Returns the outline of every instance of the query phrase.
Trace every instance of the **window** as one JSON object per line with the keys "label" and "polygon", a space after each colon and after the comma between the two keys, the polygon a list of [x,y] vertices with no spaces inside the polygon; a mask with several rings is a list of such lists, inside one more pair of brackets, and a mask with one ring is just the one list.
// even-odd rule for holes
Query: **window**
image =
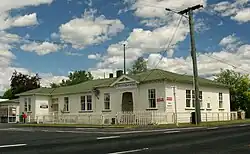
{"label": "window", "polygon": [[31,109],[31,98],[28,98],[28,110],[30,113]]}
{"label": "window", "polygon": [[207,103],[207,108],[210,109],[211,107],[210,102]]}
{"label": "window", "polygon": [[[187,108],[191,107],[195,107],[195,91],[194,90],[190,91],[192,90],[186,90],[186,106]],[[199,91],[199,95],[200,105],[201,109],[203,107],[202,100],[202,91]],[[191,105],[191,101],[192,99],[192,103]]]}
{"label": "window", "polygon": [[69,112],[67,111],[69,111],[69,98],[68,97],[64,97],[64,107],[63,111]]}
{"label": "window", "polygon": [[28,107],[27,98],[24,98],[24,111],[27,112],[28,111]]}
{"label": "window", "polygon": [[92,96],[91,95],[87,95],[87,110],[92,110]]}
{"label": "window", "polygon": [[196,91],[192,90],[192,107],[195,107],[195,92]]}
{"label": "window", "polygon": [[81,107],[81,111],[87,111],[88,109],[88,111],[91,110],[92,110],[92,96],[91,95],[87,95],[85,96],[81,96],[80,101]]}
{"label": "window", "polygon": [[199,91],[199,98],[200,104],[200,108],[203,108],[202,97],[202,91]]}
{"label": "window", "polygon": [[186,107],[191,107],[191,90],[186,90]]}
{"label": "window", "polygon": [[110,94],[109,93],[105,93],[104,96],[104,108],[105,110],[109,110],[110,108]]}
{"label": "window", "polygon": [[223,97],[222,93],[219,93],[219,108],[223,108]]}
{"label": "window", "polygon": [[81,110],[84,111],[86,110],[86,106],[85,108],[86,104],[85,101],[86,103],[85,98],[85,96],[81,96]]}
{"label": "window", "polygon": [[148,92],[149,108],[156,108],[156,90],[154,89],[149,89]]}

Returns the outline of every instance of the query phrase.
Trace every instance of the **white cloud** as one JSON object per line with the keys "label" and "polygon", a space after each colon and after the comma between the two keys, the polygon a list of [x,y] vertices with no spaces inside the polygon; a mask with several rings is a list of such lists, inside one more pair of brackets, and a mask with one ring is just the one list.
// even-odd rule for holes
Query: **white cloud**
{"label": "white cloud", "polygon": [[247,22],[250,21],[250,7],[247,5],[246,4],[250,1],[248,0],[236,0],[233,2],[225,1],[217,3],[218,4],[212,5],[213,10],[219,13],[220,13],[220,15],[224,17],[225,16],[230,16],[231,18],[232,19],[241,23]]}
{"label": "white cloud", "polygon": [[233,19],[238,21],[241,22],[246,22],[250,21],[250,8],[246,8],[242,10],[241,10],[238,12],[237,13],[233,18]]}
{"label": "white cloud", "polygon": [[65,52],[66,55],[71,56],[84,56],[84,54],[73,52]]}
{"label": "white cloud", "polygon": [[38,24],[37,17],[36,13],[29,14],[22,16],[17,16],[13,17],[10,15],[10,11],[14,9],[17,9],[29,6],[37,6],[43,4],[50,4],[54,1],[52,0],[22,0],[18,1],[14,0],[1,0],[0,7],[0,30],[9,29],[7,28],[15,27],[32,26]]}
{"label": "white cloud", "polygon": [[[16,58],[14,54],[9,51],[0,51],[0,95],[4,93],[10,86],[10,79],[14,71],[20,72],[24,74],[33,75],[35,75],[35,73],[25,68],[17,67],[13,67],[11,66],[12,62],[12,60]],[[44,86],[48,87],[49,86],[51,82],[57,83],[61,82],[62,79],[67,79],[67,77],[63,76],[57,76],[50,73],[38,73],[41,78],[41,85]]]}
{"label": "white cloud", "polygon": [[71,43],[74,48],[85,48],[86,46],[98,44],[103,42],[109,39],[113,36],[120,32],[124,29],[124,26],[119,19],[114,20],[106,19],[104,15],[98,16],[100,17],[95,17],[96,10],[91,10],[89,11],[85,11],[83,15],[83,17],[73,19],[66,23],[61,25],[59,29],[60,33],[60,36],[62,40],[68,43]]}
{"label": "white cloud", "polygon": [[53,43],[47,42],[39,43],[33,42],[29,44],[25,44],[20,47],[22,50],[26,51],[35,52],[39,55],[44,55],[48,54],[52,52],[55,52],[61,49],[62,47],[58,45]]}
{"label": "white cloud", "polygon": [[219,45],[223,47],[225,51],[229,51],[228,52],[230,51],[235,52],[240,45],[242,45],[242,43],[239,38],[234,35],[236,34],[231,34],[233,35],[230,35],[226,37],[225,37],[220,41]]}
{"label": "white cloud", "polygon": [[[198,65],[199,75],[210,79],[213,79],[214,74],[219,73],[221,68],[226,69],[232,69],[236,71],[236,72],[240,72],[244,74],[246,73],[248,74],[250,73],[249,69],[250,65],[250,44],[244,44],[239,47],[235,52],[229,52],[223,51],[211,53],[199,53],[197,57]],[[159,60],[161,59],[161,55],[157,53],[152,53],[145,59],[147,62],[149,68],[159,68],[164,70],[173,72],[181,74],[187,74],[192,75],[192,60],[190,56],[186,57],[179,57],[171,58],[163,57],[159,64]],[[90,69],[94,76],[102,78],[103,77],[103,73],[106,72],[106,73],[115,72],[115,70],[116,64],[109,64],[110,67]],[[133,61],[128,62],[132,64]]]}
{"label": "white cloud", "polygon": [[54,32],[54,33],[51,34],[51,38],[54,40],[60,38],[59,34],[58,34]]}
{"label": "white cloud", "polygon": [[68,77],[62,76],[58,76],[54,75],[51,73],[39,73],[39,75],[41,78],[41,86],[46,87],[50,87],[51,82],[52,83],[56,83],[56,84],[60,83],[63,79],[66,80],[64,79],[68,79]]}
{"label": "white cloud", "polygon": [[167,52],[167,53],[170,58],[173,54],[173,50],[179,42],[184,41],[189,31],[187,23],[187,21],[183,20],[182,21],[174,37],[173,36],[174,33],[177,27],[177,22],[173,22],[168,24],[167,26],[162,26],[164,27],[157,28],[151,31],[149,30],[144,30],[139,28],[133,29],[133,30],[125,41],[122,41],[118,43],[110,45],[107,50],[107,53],[97,65],[98,68],[122,68],[123,62],[123,46],[124,42],[126,45],[126,60],[128,65],[131,65],[131,62],[141,56],[145,54],[156,53],[163,51],[165,51],[168,46],[171,39],[172,39],[172,41]]}
{"label": "white cloud", "polygon": [[[10,79],[12,74],[14,70],[27,74],[34,74],[33,72],[24,68],[17,67],[13,67],[12,64],[13,60],[17,57],[10,51],[12,48],[16,48],[16,43],[19,43],[21,38],[18,35],[5,32],[2,30],[8,29],[12,27],[17,27],[30,26],[38,24],[37,19],[37,13],[28,14],[21,16],[20,15],[12,17],[9,13],[10,10],[17,9],[29,6],[37,6],[43,4],[49,4],[53,2],[53,0],[1,0],[0,7],[0,94],[3,94],[5,90],[9,89]],[[41,73],[42,80],[41,83],[43,85],[48,85],[52,81],[57,83],[61,81],[61,79],[67,78],[63,76],[55,76],[49,73],[45,74],[46,73]],[[33,44],[33,49],[38,51],[45,50],[45,52],[56,49],[56,47],[52,45],[45,43],[39,44]],[[29,48],[31,51],[32,46],[25,46]],[[29,38],[29,35],[26,35],[25,38]]]}
{"label": "white cloud", "polygon": [[50,4],[54,1],[52,0],[23,0],[19,1],[19,0],[18,1],[14,0],[1,0],[0,7],[0,12],[3,12],[8,11],[12,9],[16,9],[21,8],[28,6],[37,6],[43,4]]}
{"label": "white cloud", "polygon": [[[158,27],[163,25],[176,19],[176,16],[180,16],[170,12],[166,11],[165,8],[169,8],[173,10],[180,11],[191,6],[199,4],[205,5],[203,6],[206,7],[206,0],[188,0],[190,1],[184,0],[177,0],[179,1],[173,0],[146,0],[148,1],[142,0],[125,0],[125,3],[128,3],[130,6],[129,10],[134,10],[134,15],[139,17],[143,19],[141,23],[151,27]],[[122,9],[121,11],[118,12],[122,12]]]}
{"label": "white cloud", "polygon": [[23,15],[25,16],[16,17],[16,18],[13,22],[12,26],[19,27],[30,26],[39,24],[38,23],[37,18],[37,14],[35,13],[31,13],[33,14]]}
{"label": "white cloud", "polygon": [[239,40],[236,36],[235,38],[235,34],[231,34],[233,35],[230,35],[222,39],[219,44],[223,46],[224,46],[234,43],[238,42]]}
{"label": "white cloud", "polygon": [[99,54],[90,54],[89,56],[88,54],[88,59],[93,59],[97,60],[100,59],[101,55]]}
{"label": "white cloud", "polygon": [[202,19],[200,18],[196,20],[195,26],[195,30],[197,33],[201,33],[210,29],[209,25],[206,23],[205,19]]}
{"label": "white cloud", "polygon": [[5,12],[1,13],[0,11],[0,30],[3,30],[8,29],[14,27],[18,27],[33,26],[39,24],[37,20],[37,14],[35,13],[29,14],[22,16],[11,17],[9,14],[10,13]]}

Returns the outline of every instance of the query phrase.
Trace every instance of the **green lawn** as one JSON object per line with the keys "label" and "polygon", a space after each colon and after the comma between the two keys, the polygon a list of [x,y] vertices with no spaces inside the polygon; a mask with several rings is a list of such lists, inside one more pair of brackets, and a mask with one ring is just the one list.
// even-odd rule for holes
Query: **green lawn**
{"label": "green lawn", "polygon": [[[135,128],[144,127],[161,128],[174,128],[177,126],[174,124],[169,124],[151,125],[144,126],[132,125],[97,125],[79,124],[18,124],[18,126],[23,127],[74,127],[91,128]],[[240,120],[228,121],[210,122],[204,122],[198,125],[196,125],[188,123],[180,123],[178,127],[211,127],[227,125],[240,124],[244,124],[249,123],[250,125],[250,119],[245,119],[247,120]]]}

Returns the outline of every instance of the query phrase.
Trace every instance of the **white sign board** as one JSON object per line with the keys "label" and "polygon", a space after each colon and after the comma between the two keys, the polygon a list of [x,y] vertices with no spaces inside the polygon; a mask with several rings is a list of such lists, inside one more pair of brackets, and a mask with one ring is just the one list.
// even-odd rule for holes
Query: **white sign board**
{"label": "white sign board", "polygon": [[40,108],[43,109],[48,109],[48,103],[43,103],[45,102],[41,103],[40,104]]}
{"label": "white sign board", "polygon": [[122,83],[117,83],[116,86],[117,89],[124,89],[137,88],[137,84],[134,82],[126,82]]}

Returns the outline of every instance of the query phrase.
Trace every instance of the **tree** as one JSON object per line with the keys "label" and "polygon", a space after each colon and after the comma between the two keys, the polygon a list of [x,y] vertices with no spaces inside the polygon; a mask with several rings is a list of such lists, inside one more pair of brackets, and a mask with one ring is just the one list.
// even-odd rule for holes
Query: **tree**
{"label": "tree", "polygon": [[91,72],[86,72],[85,70],[82,70],[78,71],[74,71],[74,72],[69,74],[68,77],[70,79],[65,80],[61,80],[63,81],[59,84],[55,84],[55,83],[50,84],[50,85],[52,88],[56,88],[62,86],[66,86],[75,85],[86,81],[93,80],[93,76],[92,76]]}
{"label": "tree", "polygon": [[14,96],[12,92],[11,88],[6,91],[5,92],[3,96],[1,97],[4,99],[10,99],[14,98]]}
{"label": "tree", "polygon": [[232,70],[228,70],[228,69],[225,70],[221,69],[221,72],[215,76],[215,81],[228,85],[230,89],[230,96],[231,106],[231,110],[238,110],[240,109],[246,111],[247,115],[250,116],[250,95],[249,91],[250,83],[249,76],[247,75],[243,75]]}
{"label": "tree", "polygon": [[5,92],[5,96],[7,99],[11,99],[18,98],[15,95],[23,92],[38,88],[40,88],[40,81],[41,79],[37,73],[35,76],[31,76],[20,73],[21,72],[14,71],[11,78],[11,85],[10,83],[11,88]]}
{"label": "tree", "polygon": [[55,88],[60,87],[60,85],[55,83],[51,83],[50,86],[51,88]]}
{"label": "tree", "polygon": [[139,57],[134,63],[132,66],[131,70],[130,68],[128,72],[130,73],[128,74],[135,74],[140,73],[146,71],[147,71],[147,63],[144,59],[143,57]]}

